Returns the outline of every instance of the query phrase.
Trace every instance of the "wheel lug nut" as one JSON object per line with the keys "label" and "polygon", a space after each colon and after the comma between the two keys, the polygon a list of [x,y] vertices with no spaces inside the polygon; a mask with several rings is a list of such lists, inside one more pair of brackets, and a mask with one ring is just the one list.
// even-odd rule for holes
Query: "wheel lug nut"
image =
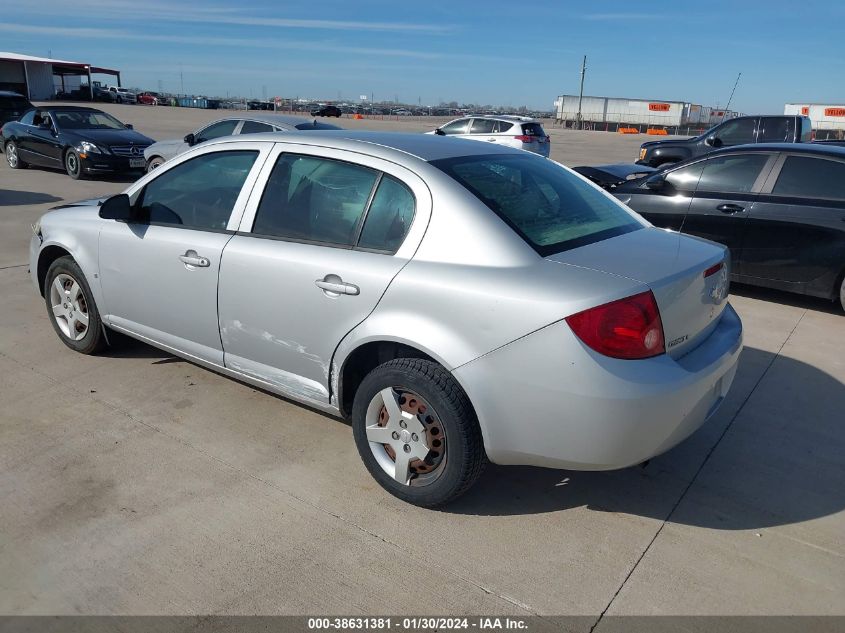
{"label": "wheel lug nut", "polygon": [[413,435],[412,433],[412,440],[414,441],[418,441],[418,436],[415,432]]}
{"label": "wheel lug nut", "polygon": [[411,449],[410,445],[406,444],[405,444],[403,448],[404,452],[408,453],[412,450]]}
{"label": "wheel lug nut", "polygon": [[395,440],[397,440],[399,439],[399,435],[398,433],[394,431],[392,434],[392,438]]}
{"label": "wheel lug nut", "polygon": [[405,421],[400,421],[399,424],[402,429],[403,427],[403,429],[407,427],[407,425]]}

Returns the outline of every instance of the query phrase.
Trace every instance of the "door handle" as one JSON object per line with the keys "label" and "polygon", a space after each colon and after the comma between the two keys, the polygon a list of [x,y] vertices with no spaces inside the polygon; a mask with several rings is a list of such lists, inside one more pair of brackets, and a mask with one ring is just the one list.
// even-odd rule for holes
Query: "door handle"
{"label": "door handle", "polygon": [[210,265],[210,261],[206,258],[198,255],[195,250],[189,250],[183,255],[178,256],[178,259],[187,266],[200,267],[207,267]]}
{"label": "door handle", "polygon": [[738,213],[744,211],[744,207],[734,204],[722,204],[717,206],[717,210],[727,214],[733,214]]}
{"label": "door handle", "polygon": [[328,296],[351,295],[358,295],[360,291],[359,287],[353,284],[344,282],[340,276],[334,274],[330,274],[321,279],[315,280],[315,285],[324,291]]}

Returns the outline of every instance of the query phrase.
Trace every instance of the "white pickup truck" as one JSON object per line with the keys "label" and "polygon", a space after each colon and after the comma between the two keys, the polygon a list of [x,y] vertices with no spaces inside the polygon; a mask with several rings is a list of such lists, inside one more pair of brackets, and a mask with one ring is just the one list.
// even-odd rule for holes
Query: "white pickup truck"
{"label": "white pickup truck", "polygon": [[137,104],[137,95],[124,87],[108,86],[107,90],[114,94],[117,103],[126,103]]}

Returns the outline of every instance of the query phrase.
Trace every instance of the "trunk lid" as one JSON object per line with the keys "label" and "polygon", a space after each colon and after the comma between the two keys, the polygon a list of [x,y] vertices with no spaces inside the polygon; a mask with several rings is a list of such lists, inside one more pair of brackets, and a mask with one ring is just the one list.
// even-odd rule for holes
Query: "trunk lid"
{"label": "trunk lid", "polygon": [[[627,278],[645,284],[652,290],[658,305],[663,325],[667,353],[674,358],[679,358],[699,345],[714,329],[727,303],[729,273],[726,247],[710,241],[660,229],[649,227],[589,245],[548,256],[547,260],[591,269]],[[712,270],[721,263],[721,269]]]}

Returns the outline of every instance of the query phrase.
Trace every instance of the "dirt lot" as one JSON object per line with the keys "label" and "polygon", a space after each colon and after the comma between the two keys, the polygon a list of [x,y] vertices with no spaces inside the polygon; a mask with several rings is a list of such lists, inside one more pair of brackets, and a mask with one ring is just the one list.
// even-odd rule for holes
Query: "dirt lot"
{"label": "dirt lot", "polygon": [[[93,358],[74,354],[59,342],[27,277],[28,226],[53,204],[120,191],[127,182],[71,180],[62,173],[33,169],[13,173],[3,161],[0,170],[0,613],[9,614],[318,614],[331,613],[430,614],[483,613],[600,615],[625,614],[845,614],[845,318],[830,303],[736,286],[731,300],[744,320],[746,347],[733,389],[716,417],[686,442],[644,466],[606,474],[492,467],[469,495],[443,512],[426,511],[403,504],[382,492],[361,465],[347,424],[217,375],[137,342]],[[570,164],[632,161],[642,137],[551,129],[554,159]],[[183,135],[221,112],[114,105],[108,109],[156,140]],[[341,120],[342,126],[415,131],[432,129],[429,122]]]}

